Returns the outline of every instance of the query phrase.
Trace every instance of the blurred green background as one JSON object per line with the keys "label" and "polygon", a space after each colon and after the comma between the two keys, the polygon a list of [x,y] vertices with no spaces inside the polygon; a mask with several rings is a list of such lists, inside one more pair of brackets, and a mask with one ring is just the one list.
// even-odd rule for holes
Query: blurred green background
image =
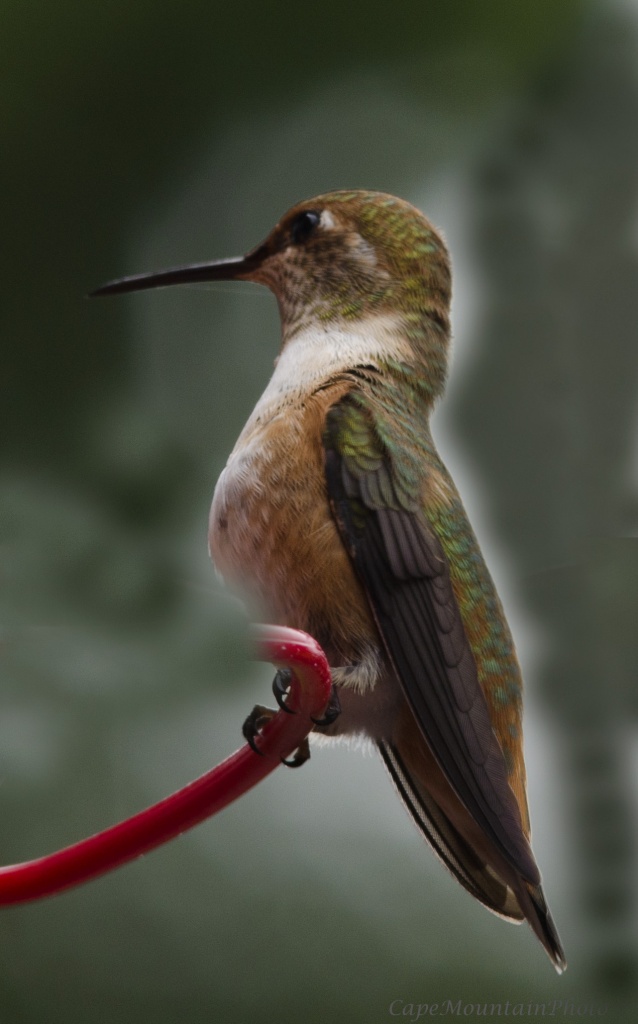
{"label": "blurred green background", "polygon": [[436,437],[458,481],[505,600],[528,679],[526,730],[534,843],[571,967],[559,980],[532,935],[489,916],[446,876],[409,822],[377,760],[346,749],[318,750],[302,772],[280,771],[220,817],[110,877],[58,898],[0,913],[0,1020],[11,1022],[268,1022],[388,1022],[412,1003],[545,1003],[559,1015],[608,1005],[608,1020],[633,1020],[638,999],[635,611],[638,603],[636,397],[637,380],[638,4],[571,0],[406,0],[400,5],[238,3],[25,1],[0,7],[2,250],[0,553],[0,859],[6,863],[42,854],[132,813],[204,771],[238,746],[240,723],[255,702],[269,699],[270,668],[252,663],[244,613],[216,580],[205,549],[208,505],[219,470],[270,372],[279,340],[274,299],[251,286],[199,287],[88,303],[84,293],[107,278],[177,263],[238,254],[255,245],[293,202],[335,187],[379,188],[412,199],[444,230],[455,260],[455,360],[448,397],[435,419]]}

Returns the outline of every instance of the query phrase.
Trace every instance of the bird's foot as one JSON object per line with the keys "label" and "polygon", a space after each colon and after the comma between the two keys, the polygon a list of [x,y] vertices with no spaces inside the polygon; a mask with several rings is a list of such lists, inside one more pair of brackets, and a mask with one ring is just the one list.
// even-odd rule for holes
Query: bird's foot
{"label": "bird's foot", "polygon": [[333,683],[331,690],[329,701],[323,716],[320,719],[310,718],[316,726],[325,727],[332,725],[341,713],[341,704],[339,698],[337,687]]}
{"label": "bird's foot", "polygon": [[242,733],[252,750],[259,755],[264,756],[262,752],[256,744],[256,737],[260,735],[261,731],[266,723],[277,713],[272,709],[262,705],[256,705],[245,720],[242,726]]}
{"label": "bird's foot", "polygon": [[290,758],[282,758],[282,763],[291,768],[296,768],[301,766],[311,758],[310,750],[308,738],[306,738],[294,752]]}
{"label": "bird's foot", "polygon": [[[256,705],[244,721],[242,728],[242,733],[252,750],[261,756],[265,756],[257,745],[256,740],[264,726],[277,714],[275,710],[262,705]],[[304,764],[310,757],[310,749],[307,737],[293,753],[290,758],[281,758],[281,762],[289,767],[295,768]]]}

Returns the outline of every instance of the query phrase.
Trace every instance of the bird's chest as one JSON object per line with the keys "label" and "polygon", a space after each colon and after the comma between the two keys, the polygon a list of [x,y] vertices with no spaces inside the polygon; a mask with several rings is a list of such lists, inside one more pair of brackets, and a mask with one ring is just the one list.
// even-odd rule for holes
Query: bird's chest
{"label": "bird's chest", "polygon": [[324,394],[288,403],[268,415],[253,415],[240,437],[217,484],[212,504],[209,531],[210,551],[217,568],[227,580],[258,599],[270,616],[288,624],[309,629],[314,610],[322,604],[321,593],[336,576],[351,578],[351,570],[329,509],[324,478],[322,431],[327,406],[340,395],[341,387],[336,394]]}

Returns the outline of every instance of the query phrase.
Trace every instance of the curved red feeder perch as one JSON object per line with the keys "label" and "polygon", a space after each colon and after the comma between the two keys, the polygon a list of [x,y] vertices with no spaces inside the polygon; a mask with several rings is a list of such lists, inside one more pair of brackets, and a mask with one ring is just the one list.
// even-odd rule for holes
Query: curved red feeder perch
{"label": "curved red feeder perch", "polygon": [[257,633],[260,657],[275,664],[279,668],[290,668],[293,676],[287,704],[296,713],[292,715],[281,711],[263,728],[258,743],[261,754],[257,754],[246,744],[216,767],[177,792],[126,820],[62,850],[40,858],[0,868],[0,904],[20,903],[50,895],[98,876],[168,841],[221,810],[251,788],[272,771],[302,743],[312,729],[311,717],[322,717],[330,697],[331,675],[325,655],[315,640],[305,633],[283,627],[260,627]]}

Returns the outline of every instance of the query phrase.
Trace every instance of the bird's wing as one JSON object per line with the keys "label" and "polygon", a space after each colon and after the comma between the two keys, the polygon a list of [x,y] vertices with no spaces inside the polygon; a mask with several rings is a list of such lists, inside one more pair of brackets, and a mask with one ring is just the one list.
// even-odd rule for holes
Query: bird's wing
{"label": "bird's wing", "polygon": [[451,583],[448,564],[440,542],[423,510],[422,481],[418,482],[399,470],[401,452],[385,443],[369,409],[354,390],[329,408],[323,436],[327,490],[334,519],[370,604],[383,644],[422,734],[451,787],[484,834],[521,877],[536,886],[540,875],[522,827],[520,808],[509,785],[503,753],[492,727],[488,706],[478,678],[476,666]]}

